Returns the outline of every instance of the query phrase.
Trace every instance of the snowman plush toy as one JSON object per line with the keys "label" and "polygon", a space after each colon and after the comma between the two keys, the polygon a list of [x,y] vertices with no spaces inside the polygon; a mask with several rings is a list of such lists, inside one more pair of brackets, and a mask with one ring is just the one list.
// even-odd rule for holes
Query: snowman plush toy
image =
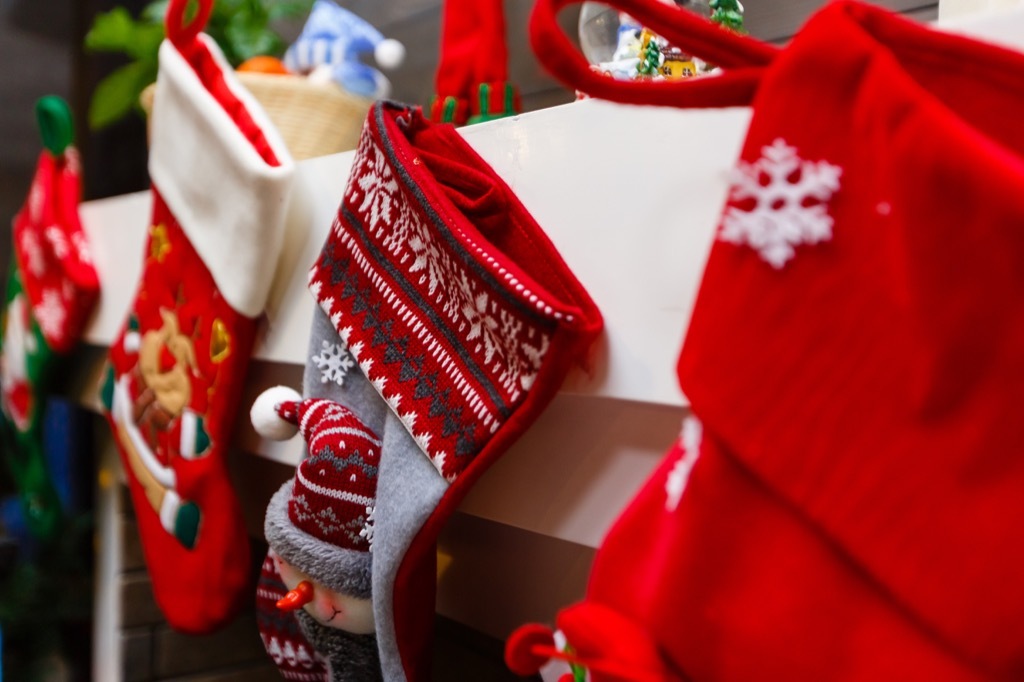
{"label": "snowman plush toy", "polygon": [[375,498],[381,441],[351,410],[333,400],[303,399],[293,390],[278,386],[263,393],[253,406],[251,416],[257,431],[267,439],[284,440],[299,432],[306,441],[309,455],[298,466],[294,476],[275,493],[267,508],[264,529],[270,549],[265,560],[257,592],[258,624],[265,647],[286,679],[302,681],[358,682],[382,680],[371,598],[371,567]]}

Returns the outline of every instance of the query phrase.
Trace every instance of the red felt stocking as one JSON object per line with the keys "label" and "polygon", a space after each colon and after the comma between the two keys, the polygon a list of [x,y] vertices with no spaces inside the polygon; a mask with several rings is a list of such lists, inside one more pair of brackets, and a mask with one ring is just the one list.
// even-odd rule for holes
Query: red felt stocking
{"label": "red felt stocking", "polygon": [[[700,680],[952,680],[1020,679],[1024,673],[1024,553],[1014,540],[1024,522],[1024,465],[1019,455],[1024,423],[1017,415],[1024,360],[1023,191],[1024,134],[1006,118],[1024,104],[1024,56],[931,30],[869,5],[837,1],[820,12],[781,53],[649,0],[612,1],[676,43],[727,67],[721,75],[679,84],[611,83],[590,72],[557,29],[553,14],[566,0],[542,0],[534,17],[535,43],[549,68],[588,93],[625,101],[678,106],[753,103],[753,117],[677,369],[696,418],[607,538],[596,559],[586,601],[561,616],[564,631],[578,658],[597,669],[611,661],[629,660],[616,650],[605,609],[644,632],[671,676]],[[527,645],[538,653],[550,643]]]}
{"label": "red felt stocking", "polygon": [[[0,430],[4,436],[1,459],[8,465],[22,499],[29,527],[38,537],[50,539],[63,532],[63,515],[44,460],[43,417],[51,385],[78,341],[99,292],[99,284],[79,218],[80,174],[77,150],[70,146],[57,156],[47,150],[41,154],[27,201],[13,222],[14,257],[9,276],[0,344]],[[37,107],[44,122],[47,112],[53,111],[54,121],[71,120],[64,104],[54,98],[45,98]]]}
{"label": "red felt stocking", "polygon": [[518,89],[508,80],[507,69],[508,56],[502,0],[446,0],[444,4],[440,59],[436,76],[436,94],[430,106],[430,117],[434,122],[475,123],[511,115],[520,112]]}
{"label": "red felt stocking", "polygon": [[256,326],[264,304],[280,244],[292,166],[289,155],[257,103],[238,85],[217,47],[200,32],[213,3],[204,0],[192,24],[181,26],[186,0],[174,0],[168,10],[168,39],[160,48],[160,68],[152,120],[153,137],[150,158],[153,210],[141,283],[123,332],[111,347],[111,365],[102,395],[123,458],[157,601],[172,626],[187,632],[206,632],[224,623],[247,596],[248,545],[239,507],[227,477],[225,454]]}

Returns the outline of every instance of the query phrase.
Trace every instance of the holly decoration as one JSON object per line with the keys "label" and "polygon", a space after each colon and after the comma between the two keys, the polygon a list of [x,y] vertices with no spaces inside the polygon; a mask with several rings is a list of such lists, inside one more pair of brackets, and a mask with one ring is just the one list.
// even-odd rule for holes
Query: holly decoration
{"label": "holly decoration", "polygon": [[566,643],[563,651],[568,655],[568,664],[572,673],[564,675],[560,682],[587,682],[587,668],[571,659],[575,656],[575,651],[571,645]]}
{"label": "holly decoration", "polygon": [[711,20],[726,29],[739,33],[745,33],[743,22],[743,7],[739,0],[710,0],[710,6],[712,10]]}

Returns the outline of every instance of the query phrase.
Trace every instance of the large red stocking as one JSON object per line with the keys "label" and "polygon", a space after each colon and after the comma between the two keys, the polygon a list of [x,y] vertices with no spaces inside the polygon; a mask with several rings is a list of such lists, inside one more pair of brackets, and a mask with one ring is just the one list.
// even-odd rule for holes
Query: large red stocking
{"label": "large red stocking", "polygon": [[[541,0],[534,16],[535,45],[549,68],[588,94],[629,102],[684,106],[752,104],[753,116],[678,364],[679,384],[691,401],[693,416],[657,471],[610,532],[596,558],[586,600],[558,618],[577,659],[591,668],[595,682],[626,679],[761,680],[942,680],[1021,679],[1024,674],[1024,554],[1016,538],[1024,521],[1024,422],[1018,416],[1024,365],[1024,237],[1019,227],[1024,219],[1024,134],[1006,118],[1024,104],[1024,56],[927,28],[867,4],[829,3],[783,51],[718,29],[680,10],[648,0],[611,0],[658,33],[724,68],[723,74],[679,84],[616,83],[591,72],[558,31],[553,12],[567,0]],[[511,658],[519,671],[529,668],[530,654],[551,653],[551,643],[529,632]],[[624,651],[620,634],[640,632],[642,645]]]}

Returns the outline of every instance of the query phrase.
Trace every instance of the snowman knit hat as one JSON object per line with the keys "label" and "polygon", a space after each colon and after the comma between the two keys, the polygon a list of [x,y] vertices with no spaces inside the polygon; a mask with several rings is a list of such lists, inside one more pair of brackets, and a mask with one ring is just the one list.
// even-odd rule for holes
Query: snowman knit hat
{"label": "snowman knit hat", "polygon": [[[268,506],[264,531],[269,544],[279,556],[325,586],[356,598],[369,598],[371,590],[371,555],[377,474],[380,458],[380,440],[351,410],[331,400],[319,399],[300,400],[292,390],[277,388],[265,392],[253,407],[253,422],[263,436],[279,439],[288,434],[283,424],[295,424],[307,444],[309,456],[300,463],[294,476],[277,491]],[[275,422],[270,414],[276,414],[280,421]]]}

